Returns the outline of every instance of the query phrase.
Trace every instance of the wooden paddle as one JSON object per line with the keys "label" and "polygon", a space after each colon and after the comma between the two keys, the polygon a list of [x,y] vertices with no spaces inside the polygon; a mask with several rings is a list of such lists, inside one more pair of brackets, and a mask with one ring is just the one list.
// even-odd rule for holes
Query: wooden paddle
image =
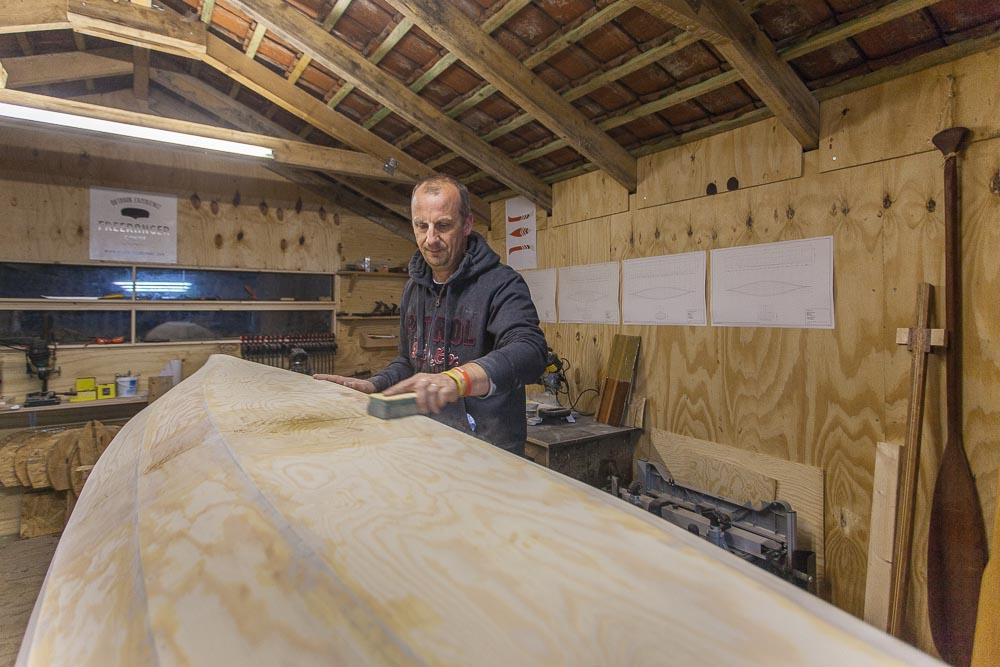
{"label": "wooden paddle", "polygon": [[981,578],[987,559],[987,549],[981,509],[975,483],[962,443],[962,410],[961,245],[958,175],[958,151],[968,132],[967,128],[952,128],[936,134],[931,141],[945,156],[945,286],[948,341],[946,380],[947,440],[933,495],[928,541],[928,606],[930,625],[935,645],[944,660],[953,665],[970,665]]}

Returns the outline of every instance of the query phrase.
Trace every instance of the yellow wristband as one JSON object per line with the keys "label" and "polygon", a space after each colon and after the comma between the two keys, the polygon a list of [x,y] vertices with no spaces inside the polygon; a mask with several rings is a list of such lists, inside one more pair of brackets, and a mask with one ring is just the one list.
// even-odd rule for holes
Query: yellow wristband
{"label": "yellow wristband", "polygon": [[461,397],[466,395],[466,387],[465,387],[461,377],[456,373],[451,370],[447,370],[442,373],[450,378],[456,383],[458,391],[458,395]]}

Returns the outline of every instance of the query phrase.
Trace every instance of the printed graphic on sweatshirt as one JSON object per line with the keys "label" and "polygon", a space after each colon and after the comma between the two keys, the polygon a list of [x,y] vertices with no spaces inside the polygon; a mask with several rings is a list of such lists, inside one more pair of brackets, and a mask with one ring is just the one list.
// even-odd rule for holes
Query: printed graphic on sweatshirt
{"label": "printed graphic on sweatshirt", "polygon": [[[422,349],[415,315],[409,315],[406,322],[408,338],[410,339],[410,357],[415,368],[424,369],[424,372],[439,372],[462,364],[459,347],[475,347],[477,340],[473,330],[471,318],[453,319],[448,321],[449,335],[445,340],[445,319],[439,318],[432,321],[430,316],[424,316],[423,328],[426,345]],[[445,356],[445,342],[448,348],[447,360]]]}

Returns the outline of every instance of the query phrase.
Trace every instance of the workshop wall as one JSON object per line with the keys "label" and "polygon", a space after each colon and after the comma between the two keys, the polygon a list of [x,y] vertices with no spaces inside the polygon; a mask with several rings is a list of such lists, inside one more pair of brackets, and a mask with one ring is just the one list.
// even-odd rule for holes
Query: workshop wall
{"label": "workshop wall", "polygon": [[[371,313],[379,301],[390,306],[399,305],[408,274],[392,274],[384,272],[386,268],[406,266],[417,247],[413,239],[405,239],[357,218],[347,218],[341,226],[340,259],[342,267],[361,263],[367,257],[374,272],[368,275],[346,275],[338,277],[335,291],[338,313]],[[380,371],[396,356],[398,347],[399,317],[362,317],[337,315],[337,332],[338,341],[337,362],[338,373],[348,375],[362,374]],[[391,335],[395,338],[378,338]]]}
{"label": "workshop wall", "polygon": [[[413,245],[358,216],[336,207],[254,163],[187,151],[134,146],[70,134],[0,127],[0,145],[5,146],[4,160],[0,164],[0,223],[5,241],[0,247],[0,261],[90,264],[88,190],[92,185],[178,195],[178,266],[334,273],[345,258],[375,254],[384,262],[401,263],[411,255]],[[63,374],[52,378],[50,387],[60,392],[72,388],[75,377],[94,376],[104,382],[130,370],[144,377],[158,373],[168,359],[183,359],[185,377],[198,369],[211,353],[239,355],[238,344],[191,343],[89,348],[60,347],[57,358]],[[38,380],[25,374],[23,352],[0,352],[4,395],[20,396],[38,389]],[[352,364],[364,364],[366,351],[358,349]],[[341,343],[350,350],[350,340]]]}
{"label": "workshop wall", "polygon": [[[790,161],[782,130],[770,120],[639,161],[640,191],[620,213],[621,187],[590,174],[554,187],[554,194],[587,183],[586,198],[556,197],[551,219],[539,218],[539,269],[830,235],[834,236],[836,330],[651,326],[543,325],[550,345],[573,364],[569,374],[573,395],[601,383],[615,332],[642,336],[636,394],[647,397],[645,426],[780,457],[825,470],[826,598],[856,616],[862,615],[876,441],[903,443],[911,355],[895,342],[895,328],[913,326],[918,281],[943,286],[943,158],[929,140],[939,130],[963,124],[974,132],[962,160],[964,307],[965,443],[981,497],[987,529],[992,527],[1000,452],[996,435],[1000,417],[1000,360],[996,351],[1000,320],[993,296],[1000,285],[1000,268],[993,253],[1000,240],[1000,102],[995,83],[998,51],[991,51],[823,103],[822,149],[805,154],[798,167]],[[944,363],[933,357],[929,363],[928,395],[917,502],[906,637],[926,651],[934,652],[927,623],[925,567],[930,499],[944,442]],[[492,246],[503,255],[503,202],[493,204]],[[939,297],[934,321],[943,326],[943,299]],[[738,178],[741,188],[726,192],[728,176]],[[718,195],[706,196],[708,182],[718,183]],[[650,455],[647,436],[637,455]],[[597,404],[584,398],[579,407],[592,410]]]}

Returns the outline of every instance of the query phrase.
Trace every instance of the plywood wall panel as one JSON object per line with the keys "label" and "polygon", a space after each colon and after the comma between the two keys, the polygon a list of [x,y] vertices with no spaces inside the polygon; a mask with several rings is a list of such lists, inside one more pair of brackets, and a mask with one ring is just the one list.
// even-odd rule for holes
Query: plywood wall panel
{"label": "plywood wall panel", "polygon": [[[196,163],[191,157],[150,153],[151,164],[143,163],[125,147],[116,154],[106,146],[86,138],[73,152],[43,153],[19,145],[0,128],[0,142],[14,141],[0,168],[0,218],[5,238],[13,241],[0,248],[0,261],[33,261],[75,263],[89,263],[89,187],[96,186],[142,190],[178,196],[178,264],[184,266],[325,272],[336,270],[336,249],[340,234],[330,216],[320,216],[320,201],[300,193],[291,183],[258,178],[260,168],[252,164],[249,170],[209,157],[197,167],[218,171],[214,176],[187,169]],[[226,190],[222,195],[211,194],[213,189]]]}
{"label": "plywood wall panel", "polygon": [[913,75],[825,101],[820,106],[821,118],[820,162],[823,172],[928,151],[936,151],[930,140],[937,132],[955,126],[966,126],[973,130],[973,140],[982,140],[1000,135],[1000,95],[996,83],[1000,68],[997,64],[1000,50],[993,50],[925,70]]}
{"label": "plywood wall panel", "polygon": [[553,215],[550,224],[557,226],[597,218],[627,211],[629,207],[629,194],[627,189],[617,183],[603,171],[597,171],[553,184]]}
{"label": "plywood wall panel", "polygon": [[[770,119],[652,155],[640,157],[638,161],[638,187],[636,195],[637,207],[642,208],[707,196],[710,184],[719,193],[797,177],[802,173],[802,148],[777,119]],[[730,186],[731,178],[737,181]]]}
{"label": "plywood wall panel", "polygon": [[345,264],[358,264],[366,257],[371,257],[372,267],[380,267],[384,264],[388,266],[405,266],[416,250],[414,237],[404,238],[351,213],[340,212],[335,216],[327,215],[326,223],[332,222],[334,229],[339,231],[339,245],[333,249],[339,257],[339,268],[345,268]]}

